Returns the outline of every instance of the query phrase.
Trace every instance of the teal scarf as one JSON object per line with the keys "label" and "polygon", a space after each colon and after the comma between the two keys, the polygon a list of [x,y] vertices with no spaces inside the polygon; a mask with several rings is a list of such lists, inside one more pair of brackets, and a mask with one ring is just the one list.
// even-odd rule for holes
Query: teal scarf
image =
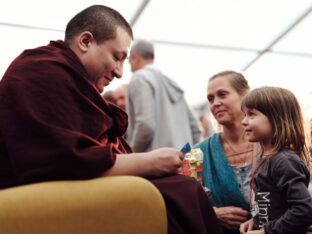
{"label": "teal scarf", "polygon": [[200,148],[204,155],[203,169],[203,173],[204,185],[212,191],[212,194],[208,197],[213,206],[217,207],[232,206],[237,206],[247,210],[249,210],[249,204],[245,200],[242,193],[240,192],[238,184],[233,170],[229,164],[226,156],[224,152],[220,133],[216,133],[210,137],[197,145],[193,148]]}

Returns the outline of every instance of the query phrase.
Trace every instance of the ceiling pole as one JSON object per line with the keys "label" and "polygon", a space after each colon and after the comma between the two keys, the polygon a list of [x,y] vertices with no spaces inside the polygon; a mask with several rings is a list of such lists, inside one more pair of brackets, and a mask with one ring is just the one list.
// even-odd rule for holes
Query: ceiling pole
{"label": "ceiling pole", "polygon": [[[197,43],[181,42],[172,41],[158,40],[149,40],[152,42],[156,44],[160,44],[172,46],[185,47],[197,48],[201,49],[220,50],[237,52],[258,53],[259,53],[259,50],[252,48],[235,47],[231,46],[225,46],[209,44],[201,44]],[[312,57],[312,53],[297,52],[285,51],[279,51],[275,50],[273,51],[269,51],[272,53],[290,56],[305,57],[310,58]],[[138,38],[136,39],[141,39],[139,38]]]}
{"label": "ceiling pole", "polygon": [[14,27],[19,28],[29,29],[40,30],[47,31],[60,32],[64,32],[64,30],[55,29],[51,28],[39,27],[29,25],[17,24],[12,23],[0,22],[0,26]]}
{"label": "ceiling pole", "polygon": [[134,14],[132,18],[130,19],[129,23],[131,26],[132,27],[134,26],[138,19],[141,15],[150,1],[151,0],[143,0],[137,10]]}
{"label": "ceiling pole", "polygon": [[[0,22],[0,25],[4,26],[22,28],[31,29],[48,31],[63,32],[65,31],[63,30],[55,29],[51,28],[39,27],[29,25],[17,24],[4,22]],[[134,14],[132,18],[130,19],[129,24],[133,27],[143,12],[150,1],[151,0],[142,0],[142,1],[137,10]]]}
{"label": "ceiling pole", "polygon": [[235,47],[231,46],[227,46],[208,44],[201,44],[197,43],[181,42],[172,41],[158,40],[152,40],[150,41],[156,44],[161,44],[174,46],[187,47],[199,48],[208,49],[220,50],[233,51],[254,52],[252,53],[258,52],[258,50],[251,48]]}
{"label": "ceiling pole", "polygon": [[271,50],[274,45],[275,45],[283,38],[293,29],[307,16],[309,15],[309,14],[312,10],[312,5],[311,5],[295,20],[283,31],[267,46],[261,51],[257,53],[259,54],[245,66],[242,70],[242,71],[246,71],[249,68],[263,55]]}

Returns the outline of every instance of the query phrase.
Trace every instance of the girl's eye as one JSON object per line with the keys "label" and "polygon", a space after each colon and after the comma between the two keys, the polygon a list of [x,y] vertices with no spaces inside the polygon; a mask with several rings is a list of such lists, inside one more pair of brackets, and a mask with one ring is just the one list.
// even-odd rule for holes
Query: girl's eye
{"label": "girl's eye", "polygon": [[247,114],[249,116],[253,116],[255,114],[251,111],[248,111]]}

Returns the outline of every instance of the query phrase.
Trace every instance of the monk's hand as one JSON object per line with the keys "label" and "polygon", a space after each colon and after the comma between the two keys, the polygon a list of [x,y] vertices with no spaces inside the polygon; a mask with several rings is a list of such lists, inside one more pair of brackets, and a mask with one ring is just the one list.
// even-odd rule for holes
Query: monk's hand
{"label": "monk's hand", "polygon": [[176,149],[172,148],[160,148],[158,149],[157,149],[147,153],[146,157],[149,157],[150,161],[151,175],[156,177],[171,174],[176,174],[181,166],[183,161],[183,157],[184,157],[182,153]]}
{"label": "monk's hand", "polygon": [[251,216],[250,212],[247,211],[239,207],[230,206],[226,207],[214,208],[216,214],[222,226],[223,226],[228,229],[234,229],[238,230],[243,222],[246,222]]}

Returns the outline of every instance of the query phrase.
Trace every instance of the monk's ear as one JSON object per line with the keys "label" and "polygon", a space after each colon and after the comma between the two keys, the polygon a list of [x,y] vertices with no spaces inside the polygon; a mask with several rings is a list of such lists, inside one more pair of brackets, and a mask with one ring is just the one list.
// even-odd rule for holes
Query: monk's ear
{"label": "monk's ear", "polygon": [[86,31],[82,33],[81,33],[79,37],[78,44],[79,49],[84,52],[85,52],[90,48],[92,43],[94,43],[94,38],[91,32],[87,31]]}

